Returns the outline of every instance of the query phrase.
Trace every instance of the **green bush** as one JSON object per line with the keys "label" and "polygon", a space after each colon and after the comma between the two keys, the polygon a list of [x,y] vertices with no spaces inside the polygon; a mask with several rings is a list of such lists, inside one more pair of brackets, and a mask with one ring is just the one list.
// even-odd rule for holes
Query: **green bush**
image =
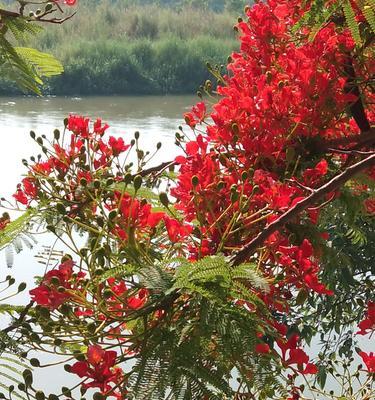
{"label": "green bush", "polygon": [[[205,66],[207,61],[214,63],[224,63],[227,57],[238,46],[232,28],[235,16],[227,12],[217,13],[204,8],[183,7],[178,10],[154,5],[143,6],[131,5],[127,1],[109,0],[93,1],[81,0],[76,17],[61,26],[49,26],[42,34],[37,37],[32,45],[42,50],[53,54],[62,61],[65,68],[64,74],[49,80],[45,93],[60,95],[157,94],[176,93],[192,93],[210,76]],[[17,90],[5,82],[0,80],[0,94],[15,94]]]}

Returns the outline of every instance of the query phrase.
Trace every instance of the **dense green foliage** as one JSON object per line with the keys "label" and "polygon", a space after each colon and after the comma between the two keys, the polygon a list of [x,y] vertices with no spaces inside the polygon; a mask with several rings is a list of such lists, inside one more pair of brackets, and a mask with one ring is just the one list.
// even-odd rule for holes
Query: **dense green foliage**
{"label": "dense green foliage", "polygon": [[[211,2],[210,5],[223,3],[223,7],[216,7],[217,13],[203,2],[195,6],[188,1],[180,2],[173,2],[173,7],[166,7],[166,2],[151,1],[146,3],[137,1],[124,1],[102,0],[97,2],[81,1],[74,18],[61,26],[48,26],[32,43],[35,47],[51,53],[61,60],[65,69],[64,74],[50,80],[45,92],[56,94],[144,94],[193,93],[210,75],[206,67],[206,62],[225,64],[227,56],[238,47],[232,27],[236,17],[241,13],[243,2],[225,2]],[[15,89],[0,79],[0,94],[17,93]]]}

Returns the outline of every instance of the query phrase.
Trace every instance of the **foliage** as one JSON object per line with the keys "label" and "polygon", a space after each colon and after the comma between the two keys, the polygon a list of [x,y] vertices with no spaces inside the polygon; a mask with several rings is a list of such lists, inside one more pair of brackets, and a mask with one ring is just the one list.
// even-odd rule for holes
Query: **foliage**
{"label": "foliage", "polygon": [[[373,242],[375,157],[373,133],[374,95],[371,84],[374,64],[372,46],[358,46],[348,15],[353,11],[360,19],[361,9],[346,10],[343,22],[330,21],[320,29],[297,24],[312,5],[294,1],[267,0],[246,9],[247,21],[239,19],[240,51],[229,58],[225,76],[220,66],[208,66],[219,84],[216,90],[209,80],[202,89],[215,103],[210,111],[202,100],[184,115],[191,132],[181,128],[175,137],[182,154],[158,167],[147,168],[154,154],[139,148],[139,131],[127,141],[121,137],[105,136],[109,125],[71,114],[64,122],[64,131],[55,130],[52,140],[30,133],[44,155],[26,164],[28,171],[13,196],[16,208],[36,208],[45,225],[69,250],[56,264],[48,259],[45,273],[30,292],[30,308],[18,317],[30,318],[15,324],[29,349],[48,350],[52,346],[66,357],[65,370],[81,378],[81,395],[94,388],[94,398],[143,399],[305,399],[308,391],[322,394],[328,376],[342,375],[342,392],[327,397],[371,398],[374,392],[375,355],[355,347],[356,335],[373,335],[375,327],[375,309],[370,246]],[[303,347],[319,334],[323,347],[316,360],[311,359]],[[353,376],[348,369],[355,351],[364,363]],[[22,387],[28,396],[45,398],[28,385]],[[314,375],[321,389],[311,386],[305,375]],[[62,395],[73,398],[70,388],[61,388]],[[176,174],[163,173],[178,166]],[[354,394],[353,380],[361,386]],[[369,41],[364,30],[360,40]]]}
{"label": "foliage", "polygon": [[20,7],[19,12],[1,9],[0,12],[0,66],[3,79],[11,80],[17,84],[19,88],[25,92],[33,92],[41,96],[40,88],[43,84],[42,78],[46,78],[61,74],[63,70],[62,64],[51,55],[32,48],[20,46],[29,40],[31,36],[38,34],[43,29],[35,22],[64,22],[57,18],[49,19],[44,17],[55,13],[59,10],[63,11],[60,6],[56,7],[51,3],[41,2],[40,5],[46,4],[43,11],[40,9],[35,12],[28,10],[28,16],[25,15],[25,10],[29,5],[29,1],[19,3]]}
{"label": "foliage", "polygon": [[[142,94],[193,93],[198,89],[199,85],[210,77],[205,66],[206,62],[217,64],[225,64],[227,57],[237,46],[233,29],[233,15],[228,12],[218,13],[185,6],[180,10],[143,4],[128,6],[122,2],[114,4],[109,1],[102,1],[95,5],[91,1],[80,4],[75,18],[60,26],[50,25],[31,42],[33,46],[45,52],[55,54],[63,63],[65,72],[56,78],[48,79],[45,91],[50,94],[65,95],[76,94],[81,95],[100,94]],[[2,79],[0,86],[0,92],[5,94],[18,92]]]}

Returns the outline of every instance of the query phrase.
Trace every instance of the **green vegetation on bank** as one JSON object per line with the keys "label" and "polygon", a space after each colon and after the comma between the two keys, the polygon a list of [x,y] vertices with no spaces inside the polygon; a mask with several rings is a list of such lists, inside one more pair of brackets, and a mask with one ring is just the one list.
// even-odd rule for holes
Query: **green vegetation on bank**
{"label": "green vegetation on bank", "polygon": [[[32,45],[43,51],[52,53],[61,61],[65,69],[64,74],[49,80],[45,93],[60,95],[121,94],[145,94],[194,93],[202,82],[211,76],[206,67],[206,62],[225,65],[228,55],[238,47],[233,27],[236,16],[240,15],[244,1],[211,0],[198,2],[191,0],[176,1],[160,0],[138,1],[140,0],[80,0],[75,17],[61,26],[48,26],[44,32],[37,37]],[[15,94],[18,89],[0,79],[0,94]],[[233,11],[238,7],[238,12]]]}

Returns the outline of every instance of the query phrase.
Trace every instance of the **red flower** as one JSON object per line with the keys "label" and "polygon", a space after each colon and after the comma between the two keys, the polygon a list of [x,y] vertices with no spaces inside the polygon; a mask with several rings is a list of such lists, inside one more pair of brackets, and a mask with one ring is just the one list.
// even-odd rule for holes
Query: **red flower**
{"label": "red flower", "polygon": [[[48,308],[52,310],[56,309],[72,296],[66,291],[72,288],[70,282],[72,278],[73,270],[73,261],[69,260],[61,264],[58,269],[50,270],[44,277],[40,285],[29,292],[33,301],[34,301],[38,304]],[[61,287],[66,290],[61,291]]]}
{"label": "red flower", "polygon": [[81,117],[83,116],[70,115],[68,119],[68,123],[67,128],[72,132],[77,135],[82,137],[83,138],[88,138],[89,136],[89,119],[87,118]]}
{"label": "red flower", "polygon": [[114,367],[116,362],[117,354],[115,351],[107,351],[103,349],[98,345],[91,345],[88,349],[86,361],[79,361],[72,365],[71,372],[76,374],[81,378],[88,378],[92,381],[83,384],[83,388],[99,388],[103,394],[111,390],[112,388],[111,383],[117,385],[121,382],[123,375],[122,371],[118,368]]}
{"label": "red flower", "polygon": [[13,196],[16,200],[18,202],[25,205],[28,205],[29,201],[27,197],[23,191],[19,188],[15,194],[13,194]]}
{"label": "red flower", "polygon": [[139,309],[140,308],[145,304],[147,300],[147,296],[148,292],[146,289],[141,289],[136,295],[128,298],[127,303],[129,308],[135,310]]}
{"label": "red flower", "polygon": [[318,369],[316,365],[311,363],[308,363],[303,371],[303,374],[316,374],[318,371]]}
{"label": "red flower", "polygon": [[363,335],[367,335],[365,334],[371,333],[371,331],[375,330],[375,302],[369,301],[368,305],[368,309],[366,313],[366,318],[360,322],[358,326],[361,330],[357,334]]}
{"label": "red flower", "polygon": [[359,354],[364,362],[367,368],[367,371],[370,373],[375,373],[375,356],[373,352],[371,352],[368,354],[362,351]]}
{"label": "red flower", "polygon": [[107,124],[102,125],[102,121],[101,119],[97,119],[94,123],[94,133],[98,134],[102,136],[109,127],[109,125]]}
{"label": "red flower", "polygon": [[270,353],[271,350],[268,344],[264,343],[260,343],[255,346],[255,351],[260,354],[266,354]]}
{"label": "red flower", "polygon": [[301,349],[291,349],[289,354],[289,358],[287,361],[288,364],[295,364],[300,365],[308,363],[309,359],[309,358],[305,352]]}
{"label": "red flower", "polygon": [[121,137],[117,139],[110,135],[108,143],[112,150],[113,155],[116,156],[117,156],[128,149],[131,146],[129,145],[125,145],[124,141]]}
{"label": "red flower", "polygon": [[192,107],[192,111],[184,114],[186,124],[187,123],[193,130],[197,124],[203,122],[206,116],[206,108],[205,103],[201,102],[199,102],[194,106]]}
{"label": "red flower", "polygon": [[190,234],[192,230],[191,226],[188,225],[184,225],[175,219],[173,219],[165,215],[164,220],[165,224],[169,237],[172,242],[176,243]]}

